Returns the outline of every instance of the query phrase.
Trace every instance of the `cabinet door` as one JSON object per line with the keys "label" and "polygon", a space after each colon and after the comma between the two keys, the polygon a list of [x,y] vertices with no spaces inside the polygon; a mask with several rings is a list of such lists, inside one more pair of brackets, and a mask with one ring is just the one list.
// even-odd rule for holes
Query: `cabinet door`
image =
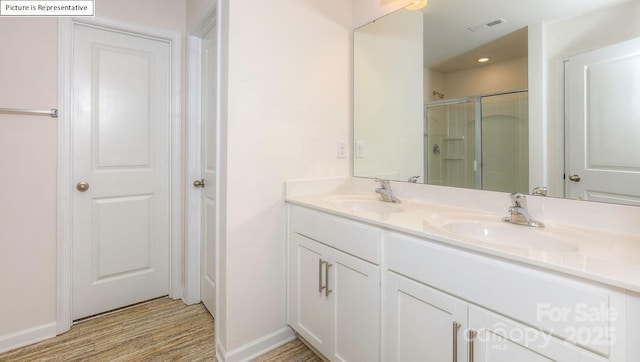
{"label": "cabinet door", "polygon": [[331,315],[333,319],[333,345],[331,361],[380,361],[380,268],[375,265],[338,251],[334,249],[332,265],[330,269],[328,285],[331,291],[332,301]]}
{"label": "cabinet door", "polygon": [[467,319],[467,304],[462,301],[419,283],[414,282],[392,272],[387,272],[385,295],[385,318],[384,329],[387,335],[383,337],[385,344],[384,349],[385,361],[431,361],[435,362],[466,361],[467,351],[466,344],[463,338]]}
{"label": "cabinet door", "polygon": [[471,305],[469,309],[469,328],[467,337],[469,342],[469,362],[476,362],[537,362],[560,361],[565,362],[606,361],[606,359],[564,342],[548,334],[523,325],[504,317]]}
{"label": "cabinet door", "polygon": [[289,248],[289,323],[301,336],[315,347],[319,352],[326,354],[329,350],[329,303],[323,287],[326,283],[325,272],[326,254],[329,249],[321,244],[295,233],[291,233]]}

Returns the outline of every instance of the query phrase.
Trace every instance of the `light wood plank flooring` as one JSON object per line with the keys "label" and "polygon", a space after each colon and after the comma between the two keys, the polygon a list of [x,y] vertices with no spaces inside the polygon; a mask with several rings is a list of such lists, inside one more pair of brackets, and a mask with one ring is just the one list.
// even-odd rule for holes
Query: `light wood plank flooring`
{"label": "light wood plank flooring", "polygon": [[280,347],[253,360],[253,362],[289,361],[296,362],[322,362],[324,361],[320,358],[298,339],[297,339]]}
{"label": "light wood plank flooring", "polygon": [[[74,325],[70,331],[56,337],[28,346],[4,353],[0,353],[0,362],[24,361],[165,361],[215,361],[214,334],[214,320],[201,304],[188,306],[179,301],[162,298],[83,321]],[[259,362],[274,361],[322,361],[297,339],[254,360]]]}

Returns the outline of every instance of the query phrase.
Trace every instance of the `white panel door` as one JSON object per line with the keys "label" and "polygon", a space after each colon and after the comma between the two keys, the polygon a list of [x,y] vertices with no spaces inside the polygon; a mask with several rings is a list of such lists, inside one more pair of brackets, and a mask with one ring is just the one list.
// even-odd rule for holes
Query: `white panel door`
{"label": "white panel door", "polygon": [[202,164],[204,187],[202,194],[203,225],[202,234],[202,255],[201,298],[205,306],[213,316],[215,312],[215,300],[216,241],[216,183],[217,161],[217,50],[217,27],[213,27],[204,37],[202,43]]}
{"label": "white panel door", "polygon": [[581,54],[570,59],[566,65],[567,121],[568,130],[567,143],[566,195],[572,198],[633,205],[640,205],[640,91],[640,38]]}
{"label": "white panel door", "polygon": [[168,294],[169,290],[169,203],[170,45],[166,42],[123,32],[76,24],[73,30],[73,96],[72,100],[73,176],[76,183],[85,182],[90,186],[87,191],[73,190],[72,248],[73,301],[72,318],[76,319]]}

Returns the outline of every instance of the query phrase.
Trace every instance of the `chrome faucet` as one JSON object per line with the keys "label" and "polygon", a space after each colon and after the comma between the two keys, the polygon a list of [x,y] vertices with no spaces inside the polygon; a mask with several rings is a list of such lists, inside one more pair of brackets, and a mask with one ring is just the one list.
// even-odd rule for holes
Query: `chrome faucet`
{"label": "chrome faucet", "polygon": [[548,191],[547,187],[543,187],[537,186],[539,187],[535,187],[532,191],[532,195],[537,196],[547,196]]}
{"label": "chrome faucet", "polygon": [[375,178],[375,181],[380,183],[381,187],[375,189],[375,192],[379,194],[380,196],[379,200],[386,202],[398,203],[402,202],[394,195],[390,185],[389,180],[386,180]]}
{"label": "chrome faucet", "polygon": [[408,180],[408,182],[413,183],[417,183],[417,182],[420,177],[421,176],[411,176]]}
{"label": "chrome faucet", "polygon": [[544,224],[532,218],[527,209],[526,201],[526,197],[521,193],[512,193],[510,196],[512,203],[508,210],[511,216],[502,218],[502,221],[511,223],[539,228],[544,228]]}

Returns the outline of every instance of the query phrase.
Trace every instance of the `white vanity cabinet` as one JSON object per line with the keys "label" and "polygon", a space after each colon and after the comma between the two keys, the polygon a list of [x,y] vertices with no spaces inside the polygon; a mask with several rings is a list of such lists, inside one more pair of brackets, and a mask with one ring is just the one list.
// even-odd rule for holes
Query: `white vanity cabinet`
{"label": "white vanity cabinet", "polygon": [[[530,265],[510,256],[491,255],[402,229],[393,229],[377,219],[369,223],[289,203],[288,247],[288,324],[302,337],[331,361],[395,361],[535,362],[539,361],[598,362],[640,362],[640,297],[637,293],[585,278],[555,271],[543,265]],[[574,258],[580,255],[568,254],[561,257]]]}
{"label": "white vanity cabinet", "polygon": [[288,290],[288,323],[294,330],[322,354],[332,361],[380,361],[380,319],[381,313],[380,266],[381,230],[311,210],[290,206]]}
{"label": "white vanity cabinet", "polygon": [[511,320],[391,272],[387,272],[385,315],[385,345],[383,361],[421,361],[440,362],[514,361],[523,362],[556,361],[579,362],[604,360],[532,328],[527,327]]}
{"label": "white vanity cabinet", "polygon": [[480,362],[503,361],[533,362],[552,361],[583,362],[607,360],[571,345],[538,330],[518,323],[510,319],[478,307],[444,293],[391,272],[387,272],[385,315],[385,345],[383,361],[425,361],[430,362],[459,361]]}
{"label": "white vanity cabinet", "polygon": [[[613,360],[626,361],[623,350],[612,351],[611,345],[617,343],[619,347],[624,347],[624,340],[606,335],[599,335],[600,331],[623,331],[625,324],[598,320],[601,316],[596,314],[591,321],[573,318],[574,308],[595,311],[603,310],[613,304],[624,309],[624,302],[618,304],[619,295],[585,284],[581,284],[562,277],[516,266],[406,235],[391,233],[386,238],[388,257],[388,269],[385,273],[383,351],[385,361],[515,361],[522,362],[555,361],[581,362],[588,361],[607,361],[609,356],[618,355]],[[590,334],[582,339],[580,333]]]}

